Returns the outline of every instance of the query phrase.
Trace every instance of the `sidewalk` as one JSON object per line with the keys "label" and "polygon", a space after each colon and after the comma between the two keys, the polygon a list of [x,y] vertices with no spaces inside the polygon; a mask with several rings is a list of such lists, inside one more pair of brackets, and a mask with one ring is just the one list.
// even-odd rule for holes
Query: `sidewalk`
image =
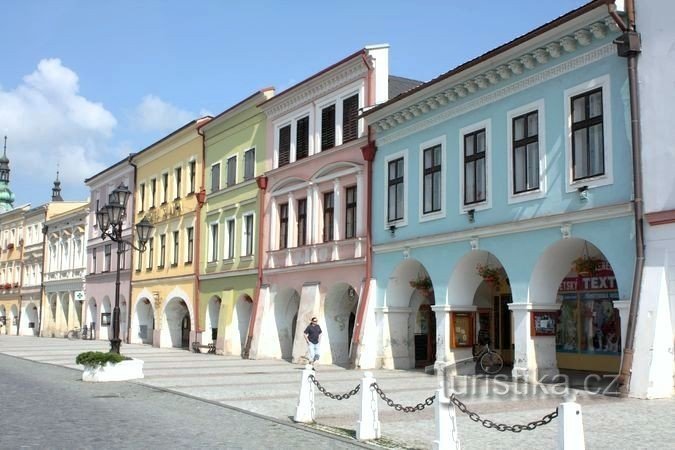
{"label": "sidewalk", "polygon": [[[300,382],[301,366],[278,360],[244,360],[240,358],[190,353],[185,350],[152,348],[148,346],[123,344],[123,354],[145,360],[145,378],[138,383],[204,399],[289,422],[295,412]],[[675,442],[675,432],[671,426],[675,421],[675,400],[643,401],[580,393],[577,401],[582,404],[587,448],[664,448]],[[452,378],[458,396],[472,410],[496,422],[526,424],[551,412],[562,400],[550,387],[535,387],[531,385],[506,383],[496,385],[471,378]],[[71,341],[60,339],[6,336],[0,337],[0,353],[45,363],[80,369],[74,362],[78,353],[91,350],[108,351],[108,341]],[[544,427],[516,434],[487,429],[460,414],[457,421],[462,447],[468,449],[529,447],[539,449],[554,448],[558,425],[557,419]],[[398,444],[397,448],[430,448],[434,435],[434,407],[415,413],[396,412],[380,400],[379,407],[383,436]],[[389,371],[377,370],[373,372],[379,386],[396,402],[414,406],[433,394],[438,383],[437,378],[419,371]],[[359,415],[359,397],[338,401],[323,396],[317,390],[315,404],[317,427],[324,429],[341,428],[354,431]],[[359,384],[362,372],[334,366],[318,366],[316,377],[325,388],[334,393],[345,393]]]}

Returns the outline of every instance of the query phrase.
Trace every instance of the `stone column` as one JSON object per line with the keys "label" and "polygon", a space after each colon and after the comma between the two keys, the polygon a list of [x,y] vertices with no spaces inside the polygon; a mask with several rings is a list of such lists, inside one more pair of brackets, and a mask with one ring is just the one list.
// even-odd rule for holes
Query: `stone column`
{"label": "stone column", "polygon": [[[440,306],[432,306],[432,310],[436,311],[437,345],[437,360],[435,365],[436,371],[444,367],[447,374],[451,375],[462,374],[473,374],[475,366],[470,362],[472,358],[472,351],[471,347],[453,347],[452,337],[453,317],[453,313],[474,313],[474,342],[476,333],[475,326],[477,306],[471,305],[444,305]],[[439,350],[441,346],[438,341],[441,337],[441,331],[443,334],[445,354],[441,355]],[[445,316],[439,321],[440,316]]]}
{"label": "stone column", "polygon": [[408,330],[410,315],[413,312],[411,308],[405,307],[384,307],[380,309],[383,313],[383,368],[388,369],[411,369],[414,365],[414,355],[411,355],[410,351],[412,347]]}
{"label": "stone column", "polygon": [[549,379],[558,374],[556,355],[555,336],[533,336],[532,323],[532,311],[554,312],[559,310],[560,305],[550,304],[546,305],[526,303],[513,303],[508,305],[513,314],[514,332],[514,352],[512,376],[517,380],[536,383],[545,378]]}
{"label": "stone column", "polygon": [[319,324],[324,331],[321,337],[320,359],[319,362],[323,364],[332,364],[332,359],[330,349],[330,344],[325,317],[321,316],[321,310],[322,296],[320,290],[320,283],[315,282],[305,283],[302,288],[300,302],[298,309],[295,336],[292,337],[293,341],[292,356],[294,363],[302,362],[302,358],[307,354],[308,347],[303,332],[309,323],[312,317],[318,317]]}

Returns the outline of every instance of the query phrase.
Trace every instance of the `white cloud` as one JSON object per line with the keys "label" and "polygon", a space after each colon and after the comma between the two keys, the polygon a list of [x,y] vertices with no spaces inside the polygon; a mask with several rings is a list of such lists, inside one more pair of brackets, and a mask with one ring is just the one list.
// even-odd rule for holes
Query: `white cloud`
{"label": "white cloud", "polygon": [[15,89],[0,89],[0,133],[8,135],[8,155],[11,161],[12,177],[12,187],[25,178],[43,183],[42,178],[46,175],[51,182],[58,161],[61,167],[61,178],[64,182],[82,185],[84,178],[96,173],[108,165],[106,154],[102,152],[113,133],[118,121],[102,104],[90,100],[79,94],[79,78],[75,72],[62,64],[59,59],[45,59],[40,61],[35,71],[25,77]]}
{"label": "white cloud", "polygon": [[132,115],[132,119],[135,127],[143,131],[150,132],[167,132],[172,131],[182,126],[196,118],[196,115],[188,111],[179,108],[169,103],[154,95],[146,95],[141,102],[136,108]]}

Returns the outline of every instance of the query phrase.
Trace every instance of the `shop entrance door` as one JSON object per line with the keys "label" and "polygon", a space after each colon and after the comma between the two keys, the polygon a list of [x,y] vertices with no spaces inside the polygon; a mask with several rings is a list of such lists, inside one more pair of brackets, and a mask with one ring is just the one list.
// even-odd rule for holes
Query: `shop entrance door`
{"label": "shop entrance door", "polygon": [[429,304],[424,304],[419,307],[417,314],[417,323],[419,327],[415,332],[414,338],[415,368],[422,368],[435,363],[436,345],[436,333],[435,314],[433,313]]}
{"label": "shop entrance door", "polygon": [[510,310],[507,306],[512,302],[512,298],[511,294],[504,294],[493,297],[491,342],[493,346],[501,355],[505,363],[512,364],[513,358],[513,345],[512,322]]}
{"label": "shop entrance door", "polygon": [[187,313],[182,320],[181,329],[182,334],[181,335],[181,348],[189,348],[190,328],[190,317]]}

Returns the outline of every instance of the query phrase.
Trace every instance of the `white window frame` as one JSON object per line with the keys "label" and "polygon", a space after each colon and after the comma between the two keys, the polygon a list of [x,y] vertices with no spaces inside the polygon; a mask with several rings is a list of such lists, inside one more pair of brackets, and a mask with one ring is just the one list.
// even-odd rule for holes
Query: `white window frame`
{"label": "white window frame", "polygon": [[[408,192],[410,181],[408,170],[408,149],[406,149],[390,154],[385,158],[384,165],[384,209],[383,213],[384,225],[383,229],[388,231],[392,225],[398,228],[403,227],[408,225],[408,215],[409,211],[408,196]],[[388,195],[389,191],[388,186],[388,172],[389,162],[403,157],[404,173],[404,194],[403,205],[404,209],[403,218],[399,220],[391,222],[388,221]]]}
{"label": "white window frame", "polygon": [[216,241],[214,244],[213,234],[212,230],[214,225],[217,227],[216,234],[216,240],[220,238],[220,225],[218,221],[209,222],[208,233],[208,240],[209,244],[208,249],[208,256],[207,264],[212,264],[218,261],[218,244]]}
{"label": "white window frame", "polygon": [[[254,255],[255,245],[255,213],[251,212],[242,215],[241,238],[241,257],[251,257]],[[246,253],[246,217],[252,217],[252,238],[251,253],[249,254]]]}
{"label": "white window frame", "polygon": [[[209,176],[209,189],[211,193],[219,192],[219,191],[223,189],[222,186],[222,164],[220,160],[215,162],[210,165]],[[215,165],[219,165],[219,177],[218,190],[213,191],[213,169]]]}
{"label": "white window frame", "polygon": [[[419,145],[418,172],[419,176],[418,183],[418,218],[419,222],[425,222],[440,219],[446,217],[446,205],[447,201],[446,194],[446,171],[447,163],[446,156],[447,148],[446,135],[442,135],[426,141]],[[424,150],[428,149],[437,145],[441,145],[441,210],[424,214]]]}
{"label": "white window frame", "polygon": [[[237,225],[236,216],[229,216],[224,218],[224,227],[223,231],[224,237],[223,248],[224,250],[223,259],[227,261],[233,260],[237,256],[235,251],[236,247],[236,227]],[[234,221],[234,229],[233,231],[235,238],[233,242],[233,246],[230,252],[229,243],[230,242],[229,223],[230,220]],[[233,255],[230,257],[230,253]]]}
{"label": "white window frame", "polygon": [[[544,198],[547,192],[547,183],[546,170],[547,160],[546,156],[547,152],[545,130],[546,126],[545,117],[545,102],[543,98],[533,102],[508,111],[507,116],[507,175],[508,195],[507,200],[508,204],[514,204]],[[539,160],[539,189],[521,193],[514,194],[513,172],[513,119],[528,113],[537,111],[538,117],[538,138]]]}
{"label": "white window frame", "polygon": [[[238,165],[239,161],[238,154],[234,154],[229,156],[228,156],[225,162],[226,170],[226,187],[231,187],[237,184],[238,176]],[[229,182],[229,173],[230,161],[234,159],[234,177],[232,185]]]}
{"label": "white window frame", "polygon": [[249,148],[245,150],[244,149],[242,156],[243,174],[242,178],[246,176],[246,156],[248,152],[252,151],[253,153],[253,172],[251,177],[243,181],[248,181],[252,180],[256,178],[256,146],[253,146]]}
{"label": "white window frame", "polygon": [[173,169],[173,199],[171,200],[176,200],[183,197],[183,193],[179,192],[178,181],[176,175],[176,171],[180,168],[181,178],[181,192],[184,188],[185,177],[184,174],[185,170],[182,165],[176,165]]}
{"label": "white window frame", "polygon": [[[610,95],[611,93],[611,83],[610,76],[607,74],[569,88],[564,91],[565,135],[565,162],[566,184],[566,192],[574,192],[579,188],[584,186],[590,188],[604,186],[613,184],[613,163],[612,130],[611,103]],[[578,95],[598,88],[602,88],[603,109],[603,129],[604,159],[605,174],[576,181],[573,181],[572,152],[572,137],[571,126],[572,122],[571,109],[571,98]]]}
{"label": "white window frame", "polygon": [[[170,181],[171,175],[168,170],[164,170],[161,174],[160,179],[161,190],[162,202],[159,204],[161,205],[169,202],[170,195],[171,179]],[[164,189],[164,177],[166,174],[166,189]]]}
{"label": "white window frame", "polygon": [[[486,119],[479,122],[474,123],[464,127],[459,130],[459,144],[458,148],[459,162],[459,214],[466,214],[470,210],[478,211],[492,208],[492,158],[491,119]],[[485,155],[486,161],[485,165],[486,169],[486,200],[482,202],[468,205],[464,205],[464,137],[465,135],[479,130],[485,128],[486,138],[486,148]]]}
{"label": "white window frame", "polygon": [[[197,158],[193,155],[187,162],[186,170],[186,174],[185,178],[188,182],[185,189],[186,191],[186,195],[196,193],[198,188],[197,180],[199,168]],[[195,166],[195,170],[194,177],[192,175],[190,172],[191,165],[194,161]],[[194,190],[190,191],[191,186],[194,185]],[[193,183],[193,178],[195,179]]]}

